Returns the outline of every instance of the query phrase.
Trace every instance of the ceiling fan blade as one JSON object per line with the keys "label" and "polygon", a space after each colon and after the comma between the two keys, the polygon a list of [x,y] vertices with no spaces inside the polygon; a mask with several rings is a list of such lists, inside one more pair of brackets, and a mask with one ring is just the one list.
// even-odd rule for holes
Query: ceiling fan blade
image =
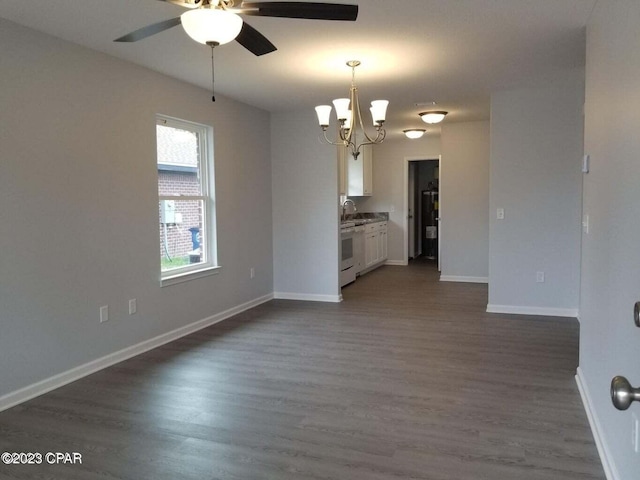
{"label": "ceiling fan blade", "polygon": [[278,49],[265,37],[259,32],[248,24],[247,22],[243,22],[243,25],[239,35],[237,36],[235,40],[252,53],[257,56],[259,56],[270,53]]}
{"label": "ceiling fan blade", "polygon": [[116,42],[135,42],[181,24],[181,17],[175,17],[177,18],[170,19],[146,26],[114,40]]}
{"label": "ceiling fan blade", "polygon": [[356,21],[358,13],[358,5],[352,5],[311,2],[243,2],[240,8],[242,13],[248,15],[274,17],[293,18],[327,20],[335,20]]}

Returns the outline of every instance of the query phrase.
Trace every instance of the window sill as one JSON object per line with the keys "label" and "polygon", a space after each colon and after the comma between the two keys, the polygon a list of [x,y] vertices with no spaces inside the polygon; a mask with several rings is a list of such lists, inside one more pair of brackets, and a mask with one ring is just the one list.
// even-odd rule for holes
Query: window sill
{"label": "window sill", "polygon": [[181,283],[217,274],[220,272],[221,268],[220,266],[214,266],[210,267],[206,267],[200,270],[180,273],[174,275],[168,276],[161,278],[161,287],[164,287]]}

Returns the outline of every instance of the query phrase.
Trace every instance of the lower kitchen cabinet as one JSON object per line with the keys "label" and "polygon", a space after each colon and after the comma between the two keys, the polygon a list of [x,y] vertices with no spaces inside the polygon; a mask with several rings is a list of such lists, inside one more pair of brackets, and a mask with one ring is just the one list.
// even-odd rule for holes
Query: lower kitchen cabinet
{"label": "lower kitchen cabinet", "polygon": [[354,264],[356,275],[360,274],[365,268],[365,230],[363,226],[357,226],[355,230],[353,238],[353,250]]}
{"label": "lower kitchen cabinet", "polygon": [[371,266],[379,261],[378,256],[378,232],[374,232],[372,233],[367,233],[365,236],[365,269]]}
{"label": "lower kitchen cabinet", "polygon": [[365,269],[372,269],[383,264],[384,261],[388,258],[387,237],[387,222],[376,222],[378,223],[367,224],[365,231]]}
{"label": "lower kitchen cabinet", "polygon": [[380,228],[378,242],[379,243],[380,259],[382,261],[386,261],[388,257],[387,228],[385,223],[384,229]]}

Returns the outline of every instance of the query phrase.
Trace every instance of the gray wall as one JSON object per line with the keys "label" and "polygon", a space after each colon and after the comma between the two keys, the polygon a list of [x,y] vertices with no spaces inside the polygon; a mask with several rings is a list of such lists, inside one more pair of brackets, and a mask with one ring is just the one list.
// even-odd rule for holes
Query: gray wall
{"label": "gray wall", "polygon": [[640,404],[635,403],[625,412],[614,410],[609,397],[609,384],[614,375],[625,375],[635,387],[640,386],[640,330],[632,324],[633,303],[640,300],[640,249],[638,245],[640,209],[640,136],[638,132],[640,125],[640,4],[635,0],[598,2],[587,28],[585,127],[585,152],[591,156],[591,172],[584,176],[584,214],[589,215],[589,233],[582,236],[583,245],[580,310],[581,337],[579,379],[597,437],[601,442],[611,479],[637,479],[640,471],[640,455],[633,452],[631,442],[633,416],[640,419]]}
{"label": "gray wall", "polygon": [[320,131],[313,109],[306,109],[302,111],[273,114],[271,132],[272,149],[273,203],[274,285],[275,297],[282,298],[334,301],[340,300],[339,275],[338,167],[336,147],[318,141]]}
{"label": "gray wall", "polygon": [[[578,303],[580,250],[581,198],[581,161],[583,149],[583,116],[584,74],[582,69],[560,75],[543,86],[510,90],[492,94],[491,103],[490,229],[489,282],[489,310],[510,312],[576,316]],[[496,208],[505,208],[505,220],[496,220]],[[545,272],[545,283],[536,283],[537,271]]]}
{"label": "gray wall", "polygon": [[442,124],[442,158],[440,170],[442,231],[441,274],[443,280],[487,282],[488,276],[489,228],[489,121],[484,121],[459,123]]}
{"label": "gray wall", "polygon": [[[271,293],[273,285],[270,143],[269,113],[220,97],[212,105],[209,93],[145,69],[18,26],[0,18],[0,146],[0,194],[3,206],[0,210],[0,396],[111,353]],[[168,287],[160,288],[155,120],[156,112],[214,126],[218,243],[220,274]],[[98,308],[110,305],[110,321],[99,325]],[[137,298],[138,314],[128,316],[127,301]],[[256,279],[249,280],[249,267],[255,267]]]}
{"label": "gray wall", "polygon": [[404,191],[404,184],[407,180],[406,161],[407,156],[413,159],[437,159],[440,154],[440,136],[426,135],[417,140],[410,140],[405,137],[390,139],[379,145],[373,147],[373,195],[369,197],[353,197],[360,212],[389,212],[388,233],[388,261],[392,263],[406,263],[405,251],[404,232],[407,213],[404,206],[406,201]]}
{"label": "gray wall", "polygon": [[374,189],[372,197],[355,198],[359,211],[390,211],[389,236],[389,261],[396,263],[405,262],[404,228],[406,215],[404,208],[404,180],[406,159],[437,159],[442,152],[442,163],[440,171],[441,201],[443,218],[442,229],[442,275],[444,280],[457,280],[486,281],[488,274],[488,205],[489,125],[487,121],[442,125],[441,136],[426,136],[419,140],[395,139],[374,147]]}

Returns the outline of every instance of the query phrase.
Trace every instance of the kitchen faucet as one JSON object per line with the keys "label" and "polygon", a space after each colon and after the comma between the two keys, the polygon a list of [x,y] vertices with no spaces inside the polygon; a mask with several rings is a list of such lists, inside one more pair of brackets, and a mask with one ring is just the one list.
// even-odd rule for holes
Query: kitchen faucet
{"label": "kitchen faucet", "polygon": [[350,199],[347,198],[342,204],[342,211],[341,220],[345,220],[346,211],[346,207],[348,202],[352,205],[354,213],[357,212],[357,208],[354,201]]}

